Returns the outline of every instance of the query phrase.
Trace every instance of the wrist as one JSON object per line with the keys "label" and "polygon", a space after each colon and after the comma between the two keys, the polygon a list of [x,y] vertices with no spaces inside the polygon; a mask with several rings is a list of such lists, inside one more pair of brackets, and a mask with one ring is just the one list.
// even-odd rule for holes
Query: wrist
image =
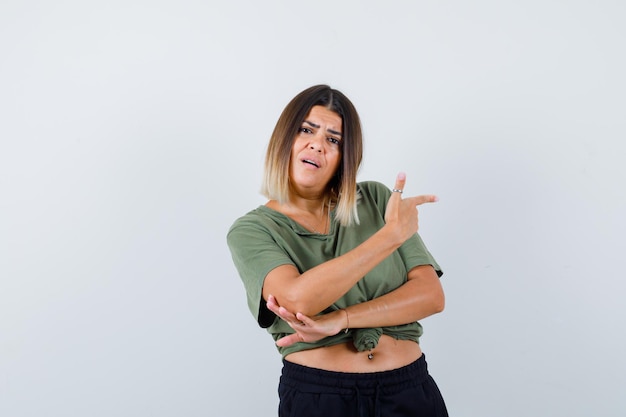
{"label": "wrist", "polygon": [[349,314],[346,308],[341,310],[345,313],[346,323],[346,324],[344,328],[344,333],[348,333],[349,329],[350,329],[350,325]]}
{"label": "wrist", "polygon": [[349,313],[344,309],[339,309],[321,316],[320,320],[324,321],[326,326],[329,331],[329,335],[340,334],[349,331]]}
{"label": "wrist", "polygon": [[383,241],[388,244],[391,251],[398,249],[402,245],[406,239],[404,237],[404,232],[397,230],[399,229],[391,224],[387,223],[377,232]]}

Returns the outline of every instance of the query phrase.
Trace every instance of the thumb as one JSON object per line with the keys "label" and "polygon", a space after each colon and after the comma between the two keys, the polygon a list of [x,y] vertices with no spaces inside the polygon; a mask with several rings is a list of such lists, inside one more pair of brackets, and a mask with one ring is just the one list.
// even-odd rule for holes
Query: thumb
{"label": "thumb", "polygon": [[276,341],[276,345],[280,347],[288,347],[296,343],[302,341],[297,333],[294,333],[287,336],[281,338]]}

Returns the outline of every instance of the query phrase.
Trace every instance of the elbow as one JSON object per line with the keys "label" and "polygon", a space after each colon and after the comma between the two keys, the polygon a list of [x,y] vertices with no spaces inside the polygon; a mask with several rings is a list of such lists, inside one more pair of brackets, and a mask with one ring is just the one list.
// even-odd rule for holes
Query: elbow
{"label": "elbow", "polygon": [[280,267],[266,278],[262,291],[263,297],[266,301],[270,294],[276,299],[276,303],[281,307],[294,314],[299,312],[309,316],[313,315],[310,311],[314,308],[315,294],[311,294],[311,291],[301,284],[297,271],[291,271],[290,267],[284,269]]}
{"label": "elbow", "polygon": [[445,300],[442,296],[441,300],[434,304],[434,314],[440,313],[444,311],[445,307]]}
{"label": "elbow", "polygon": [[323,310],[318,308],[311,303],[306,300],[298,300],[292,303],[294,315],[296,313],[300,313],[310,317],[316,316],[318,314]]}
{"label": "elbow", "polygon": [[443,312],[445,308],[445,296],[443,292],[444,291],[436,291],[438,292],[434,294],[432,298],[432,314],[435,314]]}
{"label": "elbow", "polygon": [[313,307],[310,299],[304,294],[300,291],[293,289],[283,295],[284,299],[280,305],[284,307],[288,310],[294,314],[301,313],[308,316],[312,316],[318,313],[318,311],[313,311]]}

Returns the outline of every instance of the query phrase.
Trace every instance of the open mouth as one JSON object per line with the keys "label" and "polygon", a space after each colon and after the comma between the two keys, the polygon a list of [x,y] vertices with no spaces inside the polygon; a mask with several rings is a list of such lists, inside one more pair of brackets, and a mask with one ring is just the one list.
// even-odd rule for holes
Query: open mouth
{"label": "open mouth", "polygon": [[309,164],[317,168],[319,168],[319,165],[315,162],[311,160],[307,159],[303,159],[302,162],[306,164]]}

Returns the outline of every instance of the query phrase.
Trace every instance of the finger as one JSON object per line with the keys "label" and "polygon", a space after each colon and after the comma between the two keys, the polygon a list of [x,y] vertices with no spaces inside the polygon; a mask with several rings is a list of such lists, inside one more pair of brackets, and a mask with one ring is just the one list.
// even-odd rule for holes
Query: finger
{"label": "finger", "polygon": [[406,180],[406,174],[403,172],[401,172],[397,175],[395,185],[393,189],[393,192],[397,192],[401,194],[404,189],[405,184]]}
{"label": "finger", "polygon": [[271,305],[274,309],[276,309],[280,306],[276,299],[273,295],[269,294],[267,299],[266,304],[269,309]]}
{"label": "finger", "polygon": [[416,206],[427,203],[433,203],[438,201],[438,197],[435,195],[422,195],[418,196],[406,198],[405,197],[404,201],[408,201]]}
{"label": "finger", "polygon": [[274,313],[277,314],[279,313],[278,308],[279,310],[279,307],[275,299],[272,295],[269,295],[266,304],[267,308]]}
{"label": "finger", "polygon": [[301,313],[297,313],[295,316],[297,320],[306,326],[311,326],[315,324],[315,321],[310,318],[307,316]]}
{"label": "finger", "polygon": [[294,333],[294,334],[289,335],[279,339],[276,341],[276,345],[280,347],[287,347],[292,345],[295,343],[302,341],[301,337],[298,333]]}
{"label": "finger", "polygon": [[283,307],[279,307],[278,310],[278,315],[285,320],[291,322],[296,322],[297,320],[295,315],[287,310],[287,309]]}
{"label": "finger", "polygon": [[297,321],[294,315],[285,308],[278,305],[272,302],[269,296],[266,305],[270,311],[271,311],[279,317],[291,325]]}
{"label": "finger", "polygon": [[266,304],[267,308],[275,314],[281,318],[286,321],[295,321],[295,316],[285,308],[278,305],[274,296],[269,295]]}
{"label": "finger", "polygon": [[272,305],[268,303],[267,308],[275,314],[275,315],[284,320],[288,320],[284,317],[284,312],[282,312],[280,307],[273,305]]}

